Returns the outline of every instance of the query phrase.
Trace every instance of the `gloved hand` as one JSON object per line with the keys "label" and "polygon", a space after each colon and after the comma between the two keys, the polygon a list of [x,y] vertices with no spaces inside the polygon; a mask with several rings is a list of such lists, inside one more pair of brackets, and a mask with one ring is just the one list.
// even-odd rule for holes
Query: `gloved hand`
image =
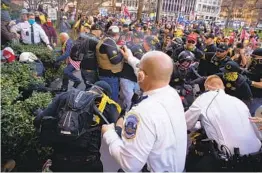
{"label": "gloved hand", "polygon": [[46,47],[52,51],[53,49],[50,45],[46,45],[48,46]]}

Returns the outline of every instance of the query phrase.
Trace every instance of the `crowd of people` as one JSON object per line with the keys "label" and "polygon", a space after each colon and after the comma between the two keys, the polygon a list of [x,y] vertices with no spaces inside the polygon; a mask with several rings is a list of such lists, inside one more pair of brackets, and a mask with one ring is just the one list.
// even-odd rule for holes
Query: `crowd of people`
{"label": "crowd of people", "polygon": [[[62,16],[59,27],[59,31],[54,28],[52,22],[41,6],[34,12],[23,9],[21,13],[21,19],[14,22],[9,15],[6,1],[1,1],[1,38],[3,51],[2,60],[10,64],[10,56],[4,55],[5,51],[12,52],[10,47],[5,48],[9,42],[19,42],[23,44],[45,44],[51,51],[60,43],[62,54],[55,59],[57,65],[65,61],[67,65],[63,70],[61,92],[48,107],[35,118],[35,125],[38,129],[44,117],[53,117],[58,118],[58,128],[63,136],[75,133],[76,126],[83,126],[85,133],[77,133],[73,142],[57,141],[53,146],[54,150],[51,169],[55,171],[117,171],[121,169],[125,171],[137,171],[146,170],[154,172],[163,171],[173,172],[192,171],[255,171],[261,171],[262,154],[261,150],[262,130],[261,124],[262,120],[261,112],[262,100],[262,54],[261,39],[256,31],[245,27],[227,32],[214,24],[197,23],[187,24],[162,20],[157,22],[139,20],[128,23],[122,18],[95,16],[88,16],[82,13],[74,25],[69,24],[66,16]],[[88,114],[91,118],[84,118],[86,109],[83,105],[91,105],[86,101],[95,100],[104,105],[97,106],[103,115],[96,112],[92,115],[89,110]],[[36,58],[32,59],[33,55],[29,54],[16,59],[22,62],[27,61],[40,61]],[[79,91],[78,87],[83,80],[86,92]],[[99,101],[96,95],[83,96],[87,93],[99,93],[101,97]],[[75,41],[69,31],[77,32],[78,37]],[[81,71],[81,79],[75,75],[75,71]],[[190,133],[194,143],[187,141]],[[73,82],[73,89],[69,88],[69,80]],[[104,120],[98,121],[95,113]],[[77,109],[85,109],[79,113]],[[49,162],[44,167],[50,166]]]}

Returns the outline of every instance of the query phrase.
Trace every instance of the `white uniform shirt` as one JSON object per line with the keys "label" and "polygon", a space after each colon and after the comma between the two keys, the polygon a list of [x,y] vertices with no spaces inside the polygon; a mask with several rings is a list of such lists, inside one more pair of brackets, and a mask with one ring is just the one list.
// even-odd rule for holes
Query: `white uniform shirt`
{"label": "white uniform shirt", "polygon": [[136,106],[135,106],[125,115],[122,133],[122,140],[114,130],[109,130],[103,135],[103,139],[109,146],[110,153],[117,161],[121,166],[124,171],[140,171],[147,162],[148,169],[152,172],[166,171],[171,172],[182,172],[184,169],[186,154],[187,139],[185,118],[181,99],[175,90],[169,86],[167,86],[162,88],[144,93],[148,97]]}
{"label": "white uniform shirt", "polygon": [[21,22],[13,26],[10,31],[13,32],[21,32],[21,36],[23,43],[28,44],[32,44],[31,37],[31,28],[33,25],[34,36],[34,43],[37,44],[41,42],[41,38],[42,39],[44,43],[49,44],[49,41],[47,36],[45,32],[40,25],[36,23],[36,22],[32,25],[30,25],[28,21],[24,21],[26,22]]}
{"label": "white uniform shirt", "polygon": [[204,128],[209,139],[213,139],[220,145],[224,145],[228,147],[232,154],[234,153],[234,148],[240,148],[240,154],[243,155],[256,152],[261,148],[261,143],[257,136],[258,132],[257,128],[251,123],[249,119],[250,115],[249,111],[246,105],[240,100],[225,93],[224,90],[220,90],[216,91],[210,91],[203,94],[196,99],[189,109],[185,114],[187,123],[187,129],[189,130],[193,128],[199,119],[203,128]]}

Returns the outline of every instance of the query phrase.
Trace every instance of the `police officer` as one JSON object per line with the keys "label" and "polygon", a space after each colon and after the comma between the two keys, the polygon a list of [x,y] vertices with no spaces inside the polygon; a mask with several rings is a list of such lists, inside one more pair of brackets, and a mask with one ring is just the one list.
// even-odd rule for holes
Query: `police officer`
{"label": "police officer", "polygon": [[[130,109],[132,97],[139,89],[139,87],[137,83],[137,79],[133,69],[126,61],[124,64],[124,65],[123,69],[120,76],[121,76],[120,81],[120,98],[122,105],[122,109],[126,110],[127,111]],[[130,48],[134,56],[135,57],[140,60],[142,57],[146,52],[146,51],[142,44],[141,45],[141,41],[143,41],[143,33],[141,32],[135,32],[133,36],[133,46]]]}
{"label": "police officer", "polygon": [[[121,136],[121,139],[116,132],[113,124],[103,126],[102,129],[103,139],[109,147],[110,153],[119,164],[124,171],[131,172],[139,172],[147,162],[147,169],[152,172],[182,172],[184,168],[186,152],[186,126],[182,103],[176,91],[168,85],[173,69],[172,59],[161,51],[151,51],[145,54],[140,61],[132,56],[132,54],[130,50],[125,49],[123,53],[125,57],[136,72],[139,85],[144,92],[142,101],[136,105],[124,116],[124,120],[120,119],[117,124],[116,128]],[[122,127],[122,134],[120,131]]]}
{"label": "police officer", "polygon": [[251,87],[252,95],[253,93],[253,98],[249,106],[251,112],[253,115],[255,111],[261,104],[262,106],[262,48],[259,48],[254,50],[251,56],[251,63],[249,67],[248,68],[249,73],[247,75],[249,79],[248,82]]}
{"label": "police officer", "polygon": [[80,54],[82,53],[84,57],[80,64],[81,74],[82,77],[86,86],[86,90],[90,88],[91,86],[91,84],[95,83],[97,79],[97,61],[96,54],[95,50],[98,43],[98,41],[102,34],[102,28],[98,24],[94,24],[91,28],[91,33],[87,34],[87,37],[83,43],[81,47]]}
{"label": "police officer", "polygon": [[119,34],[120,32],[118,27],[116,26],[110,26],[108,30],[108,36],[106,36],[102,39],[99,42],[96,47],[96,54],[98,63],[98,67],[99,79],[105,81],[111,86],[112,90],[112,99],[115,101],[119,100],[118,99],[119,87],[119,72],[121,72],[123,68],[123,57],[119,50],[119,49],[116,43],[118,40],[120,35]]}
{"label": "police officer", "polygon": [[205,37],[205,44],[206,46],[204,50],[205,55],[200,61],[199,67],[198,71],[201,76],[205,76],[207,75],[206,72],[206,67],[207,69],[209,65],[210,67],[210,60],[214,55],[217,49],[217,48],[214,43],[214,38],[215,38],[213,34],[207,34],[203,37]]}
{"label": "police officer", "polygon": [[[213,57],[209,60],[209,66],[207,66],[206,70],[206,74],[209,75],[215,74],[220,72],[220,68],[223,68],[228,61],[231,61],[230,57],[227,56],[229,48],[228,46],[224,44],[220,44],[217,48],[217,50]],[[208,59],[207,60],[208,62]]]}
{"label": "police officer", "polygon": [[[102,164],[100,160],[100,155],[99,150],[101,143],[101,126],[104,122],[101,118],[101,116],[97,122],[97,116],[92,117],[83,118],[88,121],[86,123],[86,130],[93,128],[93,130],[85,133],[75,140],[64,142],[66,141],[60,141],[53,143],[52,147],[54,151],[52,155],[52,163],[51,170],[57,172],[102,172],[103,168]],[[70,91],[61,94],[57,96],[49,106],[35,118],[34,123],[35,127],[39,128],[44,117],[50,116],[56,118],[57,118],[59,112],[64,105],[68,103],[71,98]],[[106,102],[105,107],[103,114],[109,122],[116,122],[119,115],[118,105],[111,100],[111,102]],[[110,98],[111,98],[112,91],[110,87],[105,81],[99,81],[88,91],[93,92],[101,92]],[[81,115],[82,117],[91,115],[84,112]],[[55,133],[51,129],[47,132]],[[100,100],[96,100],[99,102]]]}
{"label": "police officer", "polygon": [[236,62],[232,61],[228,61],[225,65],[223,69],[222,67],[221,70],[223,73],[218,73],[217,75],[222,79],[225,86],[225,92],[230,95],[234,96],[244,101],[249,101],[252,97],[252,93],[250,87],[247,82],[246,77],[240,74],[240,70],[241,71],[239,66]]}
{"label": "police officer", "polygon": [[[250,114],[246,105],[240,100],[225,93],[224,89],[225,87],[222,80],[217,75],[210,75],[204,83],[206,91],[207,91],[196,99],[193,104],[185,114],[188,130],[192,130],[195,126],[198,120],[200,120],[202,125],[209,140],[204,140],[196,144],[188,154],[186,170],[189,171],[201,171],[220,172],[223,166],[228,166],[228,168],[238,168],[239,165],[230,165],[230,161],[236,157],[258,152],[261,147],[261,143],[258,136],[257,137],[258,130],[254,128],[249,120]],[[212,144],[215,142],[209,143],[207,142],[213,139],[218,146]],[[229,160],[219,160],[221,155]],[[238,164],[245,164],[245,162],[235,162]],[[220,165],[220,163],[227,163],[227,165]],[[248,161],[248,155],[245,161]],[[253,167],[245,167],[249,169]]]}
{"label": "police officer", "polygon": [[23,43],[26,44],[38,44],[42,42],[42,40],[51,51],[53,49],[51,48],[49,40],[45,32],[40,25],[35,22],[35,14],[33,13],[28,13],[28,21],[19,23],[18,24],[11,27],[10,31],[16,33],[18,36],[17,32],[21,32],[21,38]]}

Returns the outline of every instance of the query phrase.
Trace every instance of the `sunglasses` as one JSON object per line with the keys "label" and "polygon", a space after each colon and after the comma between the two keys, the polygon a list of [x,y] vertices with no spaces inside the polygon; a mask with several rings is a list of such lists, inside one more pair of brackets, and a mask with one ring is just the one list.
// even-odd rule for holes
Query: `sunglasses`
{"label": "sunglasses", "polygon": [[195,44],[196,42],[192,40],[188,40],[187,43],[191,44]]}

